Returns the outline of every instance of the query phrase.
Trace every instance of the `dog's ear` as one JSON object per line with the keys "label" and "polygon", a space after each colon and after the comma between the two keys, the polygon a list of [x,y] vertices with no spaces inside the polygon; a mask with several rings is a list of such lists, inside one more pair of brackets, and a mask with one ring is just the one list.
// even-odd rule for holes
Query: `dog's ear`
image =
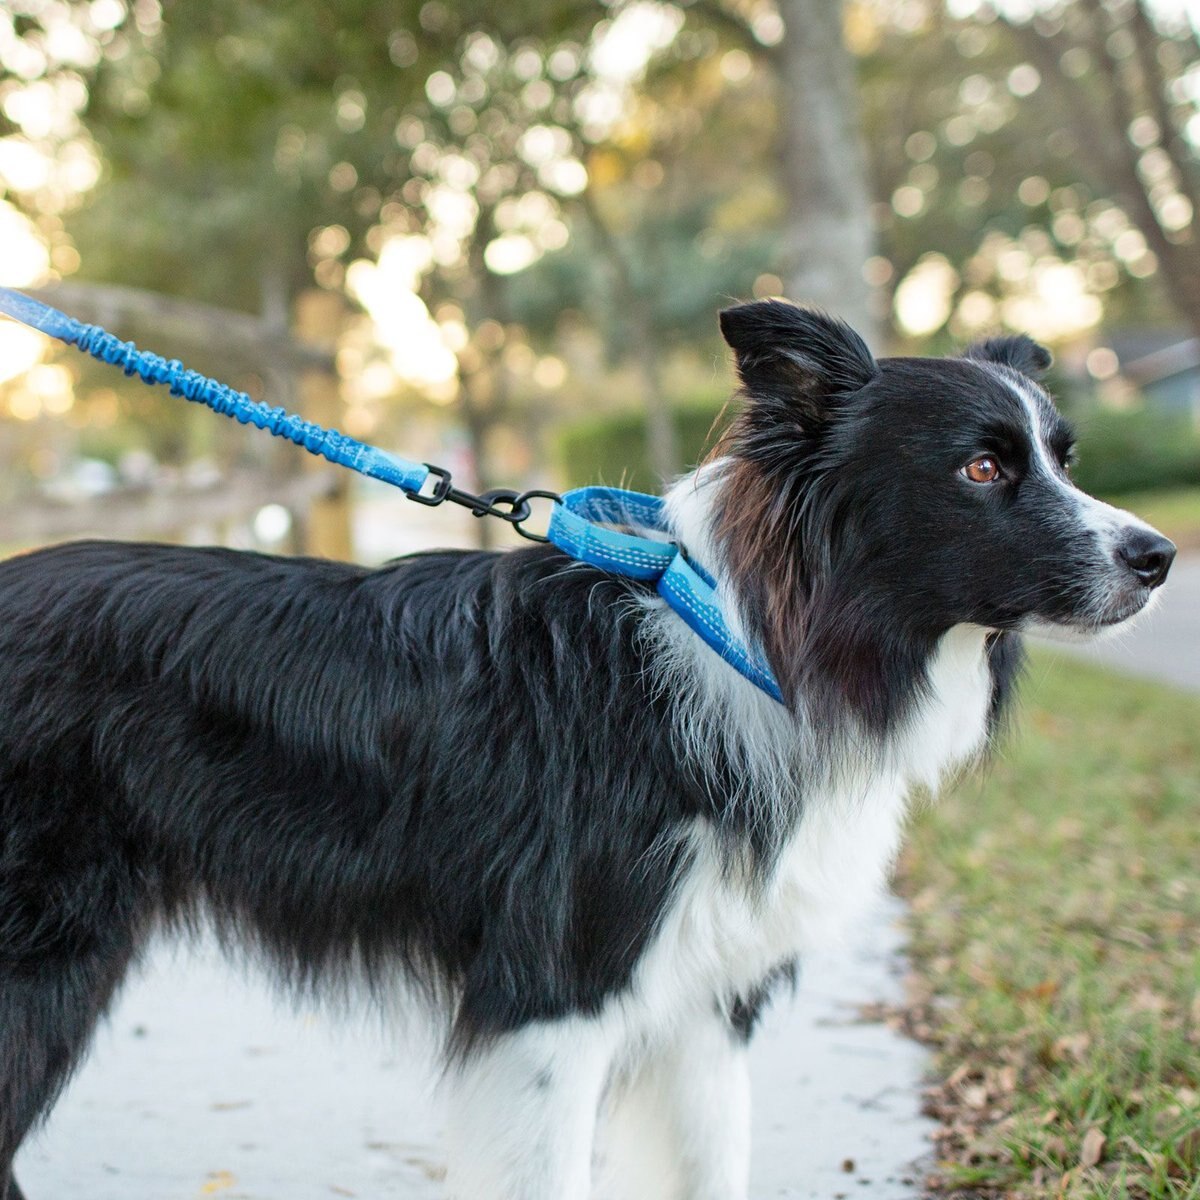
{"label": "dog's ear", "polygon": [[824,412],[830,399],[860,390],[877,375],[879,367],[862,338],[845,323],[819,311],[776,300],[763,300],[727,308],[718,315],[722,334],[735,353],[739,377],[750,398],[795,403],[815,409],[814,415]]}
{"label": "dog's ear", "polygon": [[1009,367],[1035,379],[1040,379],[1052,362],[1052,356],[1049,350],[1026,335],[1022,334],[992,338],[967,348],[962,357],[979,362],[990,362]]}

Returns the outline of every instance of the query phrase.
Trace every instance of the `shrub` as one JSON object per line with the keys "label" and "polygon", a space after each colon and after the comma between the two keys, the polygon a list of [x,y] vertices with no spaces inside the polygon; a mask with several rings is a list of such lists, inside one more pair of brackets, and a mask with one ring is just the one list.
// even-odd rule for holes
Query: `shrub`
{"label": "shrub", "polygon": [[1073,472],[1076,483],[1086,491],[1102,495],[1112,495],[1185,485],[1200,485],[1200,437],[1187,415],[1146,408],[1126,411],[1095,408],[1078,414],[1075,419],[1079,435],[1079,458]]}
{"label": "shrub", "polygon": [[[657,478],[648,458],[645,414],[636,410],[627,410],[581,421],[565,427],[558,437],[558,460],[564,482],[569,488],[599,482],[654,493],[661,491],[662,482]],[[674,407],[673,416],[682,462],[687,468],[695,465],[715,443],[728,418],[718,403],[694,401]]]}

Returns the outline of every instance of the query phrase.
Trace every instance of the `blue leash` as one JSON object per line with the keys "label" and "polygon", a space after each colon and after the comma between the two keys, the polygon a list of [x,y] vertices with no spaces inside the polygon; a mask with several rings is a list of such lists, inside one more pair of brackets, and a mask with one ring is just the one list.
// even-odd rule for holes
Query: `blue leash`
{"label": "blue leash", "polygon": [[[539,490],[494,489],[477,496],[454,487],[446,469],[410,461],[251,398],[223,384],[119,339],[97,326],[87,325],[19,292],[0,287],[0,312],[138,377],[147,384],[166,384],[172,394],[203,404],[218,413],[280,436],[331,462],[398,487],[411,500],[431,506],[448,501],[467,506],[475,516],[492,515],[508,521],[524,538],[551,543],[570,557],[619,576],[655,583],[659,595],[717,654],[766,693],[782,703],[782,694],[771,670],[734,635],[723,615],[712,578],[688,558],[680,544],[623,532],[611,526],[633,526],[669,537],[662,498],[614,488],[584,486],[561,495]],[[531,513],[530,501],[539,497],[554,502],[546,535],[523,528]]]}

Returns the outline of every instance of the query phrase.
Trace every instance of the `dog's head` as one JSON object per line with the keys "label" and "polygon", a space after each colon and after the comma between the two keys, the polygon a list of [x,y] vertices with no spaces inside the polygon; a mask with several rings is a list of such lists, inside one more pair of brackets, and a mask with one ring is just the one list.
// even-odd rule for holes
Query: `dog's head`
{"label": "dog's head", "polygon": [[1140,520],[1084,494],[1069,479],[1073,434],[1038,381],[1051,356],[1026,336],[1003,337],[980,343],[956,359],[874,358],[861,338],[841,321],[783,302],[762,300],[723,311],[720,329],[735,352],[746,403],[721,447],[729,466],[716,523],[718,542],[753,625],[786,691],[794,691],[808,671],[825,669],[850,682],[869,674],[868,661],[882,654],[920,653],[954,625],[971,624],[998,631],[1099,631],[1127,620],[1143,609],[1171,566],[1175,546]]}

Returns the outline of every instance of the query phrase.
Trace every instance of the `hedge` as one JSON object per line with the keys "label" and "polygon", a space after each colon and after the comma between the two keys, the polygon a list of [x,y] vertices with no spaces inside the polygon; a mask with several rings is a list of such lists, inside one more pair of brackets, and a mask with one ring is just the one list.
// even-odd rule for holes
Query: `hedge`
{"label": "hedge", "polygon": [[[661,491],[662,483],[657,477],[648,458],[645,414],[634,409],[587,419],[567,426],[560,433],[557,446],[559,465],[566,486],[573,487],[591,483],[601,483],[654,493]],[[710,402],[699,404],[693,402],[673,408],[674,421],[682,462],[689,467],[699,462],[713,445],[728,419],[720,406]]]}
{"label": "hedge", "polygon": [[1083,490],[1100,495],[1123,495],[1128,493],[1188,485],[1200,485],[1200,433],[1187,415],[1146,408],[1122,411],[1094,408],[1074,415],[1074,421],[1079,435],[1078,458],[1072,476]]}

